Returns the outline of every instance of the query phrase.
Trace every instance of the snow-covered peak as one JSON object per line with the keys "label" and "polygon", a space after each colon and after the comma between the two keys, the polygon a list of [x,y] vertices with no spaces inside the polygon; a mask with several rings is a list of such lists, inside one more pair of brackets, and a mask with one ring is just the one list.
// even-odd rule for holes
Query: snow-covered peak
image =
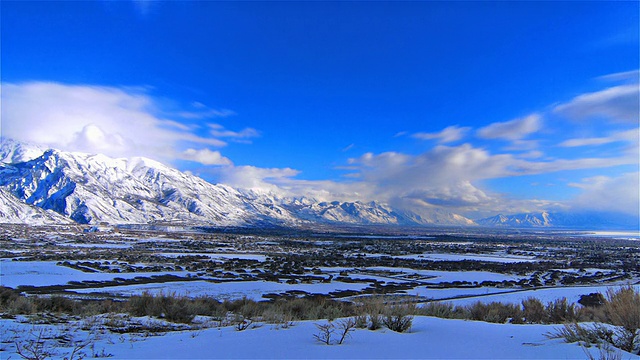
{"label": "snow-covered peak", "polygon": [[[262,226],[266,224],[290,226],[317,223],[370,224],[446,224],[446,221],[436,221],[408,212],[400,212],[386,205],[375,202],[319,202],[312,198],[286,196],[271,190],[253,189],[236,189],[227,185],[210,183],[196,176],[182,172],[154,160],[138,157],[130,159],[120,158],[115,159],[104,155],[47,150],[39,156],[26,162],[7,164],[0,168],[0,188],[28,206],[52,211],[80,223],[172,223],[226,226]],[[451,214],[442,217],[459,224],[460,220]]]}
{"label": "snow-covered peak", "polygon": [[36,145],[17,141],[12,139],[0,138],[0,163],[10,164],[24,162],[40,157],[46,150],[46,148]]}

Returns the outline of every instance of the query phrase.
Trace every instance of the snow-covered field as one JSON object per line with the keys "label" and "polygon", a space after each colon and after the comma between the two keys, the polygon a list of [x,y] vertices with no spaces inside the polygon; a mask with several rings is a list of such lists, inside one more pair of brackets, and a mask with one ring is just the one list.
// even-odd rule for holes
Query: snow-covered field
{"label": "snow-covered field", "polygon": [[369,284],[357,283],[345,283],[339,282],[308,284],[292,284],[263,281],[241,281],[217,283],[202,281],[188,281],[186,282],[177,282],[153,284],[119,286],[105,287],[97,289],[81,289],[76,292],[83,293],[100,292],[128,296],[139,294],[146,291],[153,294],[170,293],[192,297],[206,296],[213,297],[219,300],[229,299],[227,300],[246,298],[258,301],[264,300],[263,295],[271,293],[278,294],[296,290],[314,294],[327,294],[334,291],[353,290],[362,290]]}
{"label": "snow-covered field", "polygon": [[[631,283],[640,291],[640,272],[634,267],[640,257],[634,242],[619,243],[583,238],[577,240],[509,237],[505,240],[468,241],[447,236],[443,240],[430,236],[327,235],[310,239],[293,236],[198,233],[119,231],[88,233],[81,231],[57,232],[50,229],[15,228],[9,237],[1,238],[0,285],[15,288],[22,286],[40,287],[20,289],[28,296],[59,293],[83,302],[132,296],[147,292],[231,300],[246,298],[260,302],[272,297],[266,294],[322,294],[346,303],[362,296],[382,294],[391,305],[401,295],[417,296],[419,301],[450,301],[457,306],[480,302],[518,303],[533,296],[545,303],[564,297],[574,304],[584,295]],[[132,318],[128,320],[152,324],[164,323],[161,334],[149,336],[138,330],[121,334],[110,330],[89,334],[77,324],[95,321],[63,315],[62,323],[50,322],[51,332],[70,331],[80,338],[91,339],[92,348],[83,348],[86,357],[141,358],[548,358],[570,359],[587,357],[580,346],[549,339],[543,335],[560,325],[516,325],[416,317],[411,332],[400,334],[384,328],[376,331],[356,330],[343,345],[324,346],[313,337],[319,332],[315,325],[328,320],[300,321],[287,330],[268,324],[238,332],[233,326],[222,327],[212,318],[179,325],[164,322],[165,313],[154,318]],[[14,345],[30,343],[43,325],[32,325],[50,315],[39,313],[29,318],[8,319],[14,314],[29,314],[7,307],[0,323],[0,359],[19,358]],[[65,337],[54,336],[48,341],[54,345],[52,358],[68,358],[71,351]],[[97,317],[129,317],[105,313]],[[623,359],[639,358],[625,352]],[[240,315],[229,309],[226,317]],[[600,357],[597,350],[592,349],[595,359]],[[68,260],[67,266],[56,264]],[[595,246],[581,246],[585,242]]]}
{"label": "snow-covered field", "polygon": [[131,279],[137,277],[146,277],[167,275],[186,276],[189,272],[184,271],[166,272],[122,273],[110,273],[94,272],[96,273],[85,272],[67,267],[56,265],[56,261],[45,261],[33,262],[13,261],[2,259],[0,261],[0,285],[14,288],[20,285],[43,286],[60,285],[64,285],[71,281],[110,281],[116,278]]}
{"label": "snow-covered field", "polygon": [[443,261],[460,261],[465,260],[480,261],[504,263],[527,262],[535,261],[534,257],[502,254],[488,254],[484,255],[476,254],[453,254],[431,253],[424,253],[426,254],[407,255],[393,256],[397,258],[408,259]]}
{"label": "snow-covered field", "polygon": [[[583,286],[539,289],[521,291],[476,297],[452,300],[455,305],[467,305],[478,301],[486,303],[492,302],[513,303],[519,304],[524,300],[531,297],[537,298],[544,303],[550,302],[563,297],[566,297],[569,303],[576,303],[580,298],[580,296],[592,293],[601,293],[605,295],[608,289],[615,289],[620,286],[608,285],[606,286]],[[639,292],[640,290],[640,285],[633,285]]]}
{"label": "snow-covered field", "polygon": [[[339,359],[557,359],[586,359],[585,349],[574,343],[569,344],[557,339],[550,340],[543,334],[554,331],[557,326],[549,325],[525,325],[495,324],[472,321],[442,319],[429,317],[416,317],[409,333],[398,333],[385,329],[374,331],[359,329],[353,332],[342,345],[325,345],[314,339],[313,335],[319,332],[314,324],[323,324],[327,321],[310,321],[298,322],[288,329],[277,329],[270,325],[264,325],[258,328],[237,332],[233,327],[211,328],[203,330],[170,332],[159,336],[141,337],[128,334],[122,335],[110,333],[99,335],[92,345],[81,350],[90,355],[109,356],[115,359],[275,359],[284,358]],[[19,332],[37,328],[0,319],[4,340]],[[12,343],[4,343],[0,357],[7,359],[19,358]],[[58,345],[53,351],[57,354],[52,357],[61,359],[68,356],[73,349]],[[616,350],[625,359],[636,359],[640,357]],[[593,347],[587,350],[598,359],[599,351]],[[86,333],[79,331],[73,337],[89,337]]]}
{"label": "snow-covered field", "polygon": [[378,267],[372,267],[367,269],[367,271],[386,271],[390,273],[392,277],[401,277],[413,274],[428,277],[427,282],[434,283],[460,281],[474,282],[491,281],[495,281],[499,282],[507,280],[519,280],[524,276],[502,274],[485,271],[449,271],[427,270],[418,270],[406,268]]}

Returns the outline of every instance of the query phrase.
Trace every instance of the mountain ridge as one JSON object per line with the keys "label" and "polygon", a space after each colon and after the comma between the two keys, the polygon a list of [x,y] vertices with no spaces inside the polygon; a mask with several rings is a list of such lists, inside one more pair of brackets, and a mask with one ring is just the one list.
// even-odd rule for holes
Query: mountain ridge
{"label": "mountain ridge", "polygon": [[[295,226],[317,222],[353,224],[420,225],[435,223],[427,218],[394,209],[386,205],[375,202],[321,202],[306,198],[281,198],[273,194],[244,189],[238,189],[222,184],[212,184],[198,177],[182,172],[150,159],[138,157],[129,159],[121,158],[115,159],[104,155],[68,152],[52,149],[44,150],[40,156],[33,158],[37,153],[16,142],[3,143],[2,154],[28,154],[32,159],[27,159],[23,156],[7,156],[12,162],[4,162],[0,167],[0,189],[26,205],[54,212],[78,223],[85,224],[109,223],[114,224],[176,223],[224,226],[255,226],[267,224],[283,226]],[[470,220],[456,214],[465,222]],[[16,158],[27,161],[15,162]]]}
{"label": "mountain ridge", "polygon": [[273,192],[236,188],[223,184],[212,184],[199,177],[177,170],[154,160],[141,157],[125,158],[111,158],[105,155],[67,152],[4,139],[0,145],[0,223],[23,223],[37,225],[52,223],[109,224],[165,224],[231,227],[279,226],[288,227],[311,226],[318,224],[415,226],[477,226],[507,228],[638,229],[638,219],[627,215],[594,212],[586,213],[537,212],[506,215],[500,214],[475,221],[440,208],[429,209],[419,213],[409,210],[396,208],[376,201],[321,201],[303,196],[283,197]]}
{"label": "mountain ridge", "polygon": [[582,229],[596,230],[601,229],[631,229],[638,230],[638,219],[634,216],[622,214],[606,212],[594,212],[594,211],[575,213],[552,212],[540,211],[542,212],[524,213],[508,215],[499,214],[495,216],[477,220],[476,223],[481,226],[490,227],[525,228],[553,228]]}

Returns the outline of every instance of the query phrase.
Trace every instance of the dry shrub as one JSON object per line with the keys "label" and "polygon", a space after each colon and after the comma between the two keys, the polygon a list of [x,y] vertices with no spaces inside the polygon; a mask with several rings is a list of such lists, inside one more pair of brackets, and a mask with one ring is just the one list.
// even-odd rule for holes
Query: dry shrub
{"label": "dry shrub", "polygon": [[596,307],[586,307],[584,306],[577,309],[576,312],[577,322],[607,322],[607,320],[604,309],[604,306]]}
{"label": "dry shrub", "polygon": [[58,295],[53,295],[49,297],[37,297],[33,298],[33,302],[37,312],[48,312],[57,313],[72,314],[76,313],[77,307],[77,301]]}
{"label": "dry shrub", "polygon": [[204,315],[202,307],[198,306],[198,302],[185,296],[180,296],[175,293],[161,293],[157,295],[153,295],[148,292],[145,292],[141,295],[132,296],[127,303],[127,308],[130,314],[134,316],[149,316],[163,318],[171,322],[184,323],[190,323],[196,315]]}
{"label": "dry shrub", "polygon": [[559,324],[559,323],[574,322],[577,320],[577,316],[574,304],[569,304],[566,298],[563,297],[547,304],[546,310],[547,316],[547,322]]}
{"label": "dry shrub", "polygon": [[322,296],[314,296],[310,297],[283,300],[278,300],[274,303],[258,303],[263,305],[265,309],[274,307],[284,314],[289,314],[292,320],[313,320],[324,319],[333,320],[337,318],[351,316],[355,314],[354,305],[346,302],[326,298]]}
{"label": "dry shrub", "polygon": [[451,318],[449,319],[464,318],[465,316],[465,312],[464,308],[455,306],[450,302],[437,302],[433,301],[435,302],[430,302],[419,308],[419,314],[427,316],[431,316],[441,318]]}
{"label": "dry shrub", "polygon": [[129,298],[127,302],[127,309],[130,314],[134,316],[143,316],[152,315],[153,308],[154,296],[150,292],[146,291],[140,295],[136,295]]}
{"label": "dry shrub", "polygon": [[598,323],[588,326],[583,326],[576,324],[567,324],[562,328],[557,330],[548,337],[563,338],[568,342],[582,341],[588,345],[603,342],[611,344],[625,351],[637,354],[640,353],[640,293],[634,288],[630,286],[626,286],[618,289],[610,289],[607,293],[606,300],[603,306],[604,316],[610,325],[605,325]]}
{"label": "dry shrub", "polygon": [[536,298],[530,297],[522,301],[523,313],[524,321],[527,323],[532,323],[537,324],[546,322],[546,314],[545,307],[541,301]]}
{"label": "dry shrub", "polygon": [[385,306],[383,298],[379,296],[373,296],[375,297],[370,297],[365,300],[362,306],[362,310],[363,314],[366,318],[367,326],[369,330],[375,330],[380,329],[383,325],[383,314],[385,310]]}
{"label": "dry shrub", "polygon": [[609,323],[618,327],[619,347],[626,351],[640,353],[640,292],[631,286],[626,286],[618,289],[610,289],[607,291],[606,302],[604,306],[604,313]]}
{"label": "dry shrub", "polygon": [[0,286],[0,311],[7,311],[12,303],[17,300],[20,296],[19,292],[11,288]]}
{"label": "dry shrub", "polygon": [[613,332],[600,324],[595,324],[592,326],[585,326],[575,323],[565,324],[560,328],[556,328],[554,332],[547,333],[545,336],[552,339],[563,338],[567,343],[580,342],[588,346],[601,343],[602,341],[613,342]]}
{"label": "dry shrub", "polygon": [[292,314],[281,308],[276,306],[273,306],[266,309],[262,316],[262,321],[268,324],[273,324],[276,329],[285,329],[290,327],[294,325],[294,319]]}
{"label": "dry shrub", "polygon": [[407,302],[401,304],[389,305],[385,307],[382,319],[383,324],[392,331],[403,332],[410,330],[413,319],[413,315],[417,313],[417,307],[415,303],[411,302]]}
{"label": "dry shrub", "polygon": [[505,323],[509,320],[512,322],[517,323],[521,322],[522,314],[520,307],[514,304],[505,304],[497,302],[493,302],[486,304],[479,302],[477,302],[467,307],[470,319],[495,323]]}
{"label": "dry shrub", "polygon": [[8,312],[12,314],[19,314],[26,315],[34,313],[36,309],[32,301],[26,297],[20,296],[12,302],[13,303],[8,304]]}

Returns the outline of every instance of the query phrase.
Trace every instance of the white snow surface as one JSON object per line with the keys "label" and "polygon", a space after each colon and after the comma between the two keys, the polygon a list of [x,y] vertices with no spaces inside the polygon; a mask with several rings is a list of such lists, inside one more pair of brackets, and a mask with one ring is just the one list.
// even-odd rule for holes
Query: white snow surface
{"label": "white snow surface", "polygon": [[71,281],[109,281],[116,278],[131,279],[137,277],[146,277],[166,275],[186,276],[190,272],[149,272],[119,273],[85,272],[67,267],[56,265],[56,261],[38,261],[34,262],[20,261],[13,261],[5,259],[0,259],[0,285],[15,288],[20,285],[43,286],[64,285]]}
{"label": "white snow surface", "polygon": [[[534,297],[545,303],[554,301],[563,297],[566,297],[569,303],[576,303],[580,299],[581,295],[586,295],[592,293],[601,293],[605,296],[608,289],[617,289],[621,285],[603,285],[601,286],[584,286],[566,287],[550,288],[512,292],[486,296],[452,300],[455,305],[465,305],[474,303],[479,301],[485,303],[495,302],[510,303],[514,303],[518,304],[530,297]],[[640,285],[632,285],[639,291],[640,291]]]}
{"label": "white snow surface", "polygon": [[[421,317],[415,317],[409,333],[398,333],[385,329],[375,331],[357,330],[340,345],[325,345],[314,339],[313,335],[319,332],[314,324],[323,324],[327,321],[311,321],[297,322],[293,327],[286,329],[276,329],[270,325],[238,332],[232,327],[214,328],[198,331],[169,332],[163,335],[135,339],[117,334],[105,334],[92,346],[96,351],[111,354],[114,359],[336,359],[585,359],[584,349],[576,344],[569,344],[557,339],[550,340],[543,335],[556,329],[557,325],[527,325],[495,324],[482,322]],[[2,354],[2,358],[19,358],[11,343]],[[0,324],[4,328],[28,327],[32,325],[20,324],[3,319]],[[73,349],[57,348],[57,358],[65,358]],[[624,352],[620,352],[623,359],[636,359],[640,357]],[[598,350],[593,347],[586,350],[598,358]]]}
{"label": "white snow surface", "polygon": [[433,283],[460,281],[474,282],[491,281],[495,281],[499,282],[507,280],[514,280],[516,281],[522,278],[527,278],[527,276],[512,275],[496,273],[485,271],[449,271],[427,270],[419,270],[407,268],[391,267],[370,267],[366,269],[368,270],[387,271],[391,273],[390,279],[396,277],[402,278],[407,275],[416,274],[430,278],[421,281]]}
{"label": "white snow surface", "polygon": [[469,321],[440,319],[427,317],[416,317],[410,333],[398,333],[388,330],[371,331],[358,329],[343,345],[322,345],[312,337],[318,332],[313,322],[301,322],[289,329],[273,330],[266,326],[256,329],[238,332],[230,328],[206,330],[193,339],[188,333],[174,333],[137,343],[131,348],[126,344],[110,351],[118,358],[172,359],[177,358],[218,358],[253,359],[264,358],[371,359],[400,359],[417,358],[450,359],[583,359],[586,355],[577,344],[566,344],[559,340],[549,340],[542,334],[553,330],[554,326],[534,325],[508,325]]}
{"label": "white snow surface", "polygon": [[533,257],[525,256],[521,256],[506,254],[456,254],[434,253],[423,253],[425,254],[403,255],[394,256],[394,258],[409,259],[440,261],[458,261],[467,260],[480,261],[504,263],[531,262],[537,261]]}
{"label": "white snow surface", "polygon": [[170,293],[174,292],[178,295],[191,297],[208,296],[221,300],[232,300],[246,298],[258,301],[264,300],[263,295],[271,293],[279,294],[294,290],[303,291],[314,294],[327,294],[334,291],[351,290],[361,290],[369,286],[368,284],[339,282],[307,284],[293,284],[265,281],[239,281],[216,283],[204,281],[186,281],[182,282],[176,282],[152,284],[116,286],[93,289],[74,290],[80,293],[100,292],[128,296],[140,294],[145,291],[153,294]]}

